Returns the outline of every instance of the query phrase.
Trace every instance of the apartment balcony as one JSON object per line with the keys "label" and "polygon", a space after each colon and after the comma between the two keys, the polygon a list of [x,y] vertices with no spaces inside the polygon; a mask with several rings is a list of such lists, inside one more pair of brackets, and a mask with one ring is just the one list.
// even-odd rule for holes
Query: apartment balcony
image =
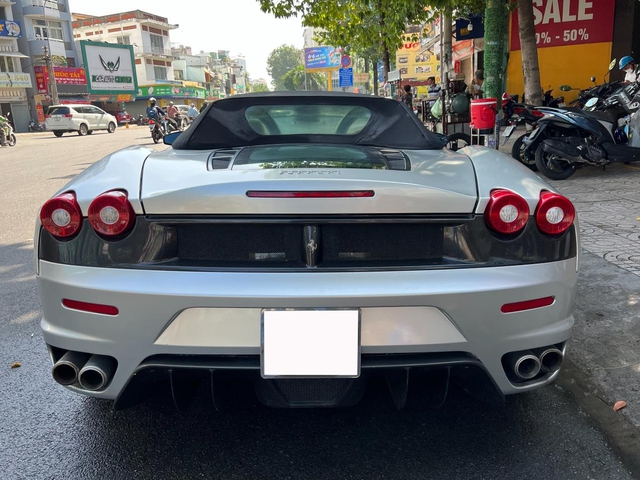
{"label": "apartment balcony", "polygon": [[134,52],[137,57],[152,58],[172,58],[172,53],[171,48],[167,48],[157,47],[145,44],[141,46],[137,45],[134,45]]}
{"label": "apartment balcony", "polygon": [[23,14],[24,16],[39,17],[46,17],[53,20],[70,17],[66,4],[55,0],[22,0]]}

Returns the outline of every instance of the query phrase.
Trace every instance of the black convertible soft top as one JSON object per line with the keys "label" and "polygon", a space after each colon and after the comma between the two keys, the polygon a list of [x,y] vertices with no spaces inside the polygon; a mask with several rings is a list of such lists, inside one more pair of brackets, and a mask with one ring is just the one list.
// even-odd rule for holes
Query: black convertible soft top
{"label": "black convertible soft top", "polygon": [[[234,96],[214,102],[198,117],[192,125],[173,142],[173,149],[194,150],[228,148],[263,145],[317,143],[361,145],[402,149],[439,149],[443,147],[443,143],[438,136],[427,130],[407,106],[397,101],[374,96],[333,92],[271,92]],[[297,125],[315,117],[316,112],[347,112],[336,132],[327,133],[325,121],[316,131],[303,125],[298,132]],[[287,121],[288,131],[280,131],[274,119]],[[301,111],[301,121],[297,122],[290,114]],[[332,120],[338,115],[325,115]]]}

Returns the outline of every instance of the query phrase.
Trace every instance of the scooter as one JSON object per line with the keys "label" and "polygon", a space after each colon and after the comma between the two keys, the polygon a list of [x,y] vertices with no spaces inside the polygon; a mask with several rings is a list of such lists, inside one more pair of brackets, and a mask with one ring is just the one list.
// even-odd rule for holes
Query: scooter
{"label": "scooter", "polygon": [[28,130],[31,132],[40,132],[45,131],[45,129],[43,125],[39,123],[32,119],[31,119],[28,126]]}
{"label": "scooter", "polygon": [[[525,153],[535,151],[535,163],[541,173],[548,178],[555,180],[563,180],[573,175],[578,168],[590,165],[603,167],[614,162],[630,163],[640,160],[640,84],[636,82],[627,85],[616,93],[605,100],[605,111],[589,111],[577,109],[556,109],[544,107],[538,108],[546,115],[539,120],[536,130],[525,140]],[[596,98],[589,101],[595,104]]]}
{"label": "scooter", "polygon": [[8,121],[3,128],[4,128],[5,137],[7,146],[12,147],[16,145],[17,141],[16,135],[15,135],[12,127],[10,123]]}

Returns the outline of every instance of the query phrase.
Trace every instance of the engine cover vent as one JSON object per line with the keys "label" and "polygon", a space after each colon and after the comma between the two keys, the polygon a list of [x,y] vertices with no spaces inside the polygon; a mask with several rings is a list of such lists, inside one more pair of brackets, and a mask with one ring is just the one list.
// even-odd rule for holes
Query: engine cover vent
{"label": "engine cover vent", "polygon": [[228,169],[239,150],[235,150],[220,150],[213,152],[210,158],[210,169],[214,170],[219,169]]}
{"label": "engine cover vent", "polygon": [[410,161],[406,155],[402,152],[398,150],[386,149],[381,149],[380,152],[384,157],[388,164],[389,170],[398,170],[407,171],[411,170],[411,165]]}

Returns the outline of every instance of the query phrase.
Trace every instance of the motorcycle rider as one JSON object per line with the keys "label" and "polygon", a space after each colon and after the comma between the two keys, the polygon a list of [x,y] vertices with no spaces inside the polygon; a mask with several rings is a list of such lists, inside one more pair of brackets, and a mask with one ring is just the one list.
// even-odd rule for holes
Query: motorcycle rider
{"label": "motorcycle rider", "polygon": [[0,146],[7,146],[7,141],[5,128],[8,123],[9,123],[9,119],[2,114],[2,112],[0,112]]}
{"label": "motorcycle rider", "polygon": [[155,122],[161,121],[162,130],[165,135],[167,134],[166,121],[167,113],[160,107],[156,105],[156,99],[152,96],[149,101],[150,101],[150,105],[147,109],[146,114],[147,112],[147,117]]}
{"label": "motorcycle rider", "polygon": [[174,105],[173,101],[170,101],[170,102],[169,106],[167,110],[168,120],[177,131],[178,129],[178,121],[180,121],[178,108]]}
{"label": "motorcycle rider", "polygon": [[199,113],[201,113],[206,109],[208,105],[208,101],[206,99],[203,103],[202,107],[200,108]]}
{"label": "motorcycle rider", "polygon": [[640,76],[638,70],[637,65],[632,56],[626,56],[620,59],[619,65],[619,69],[625,71],[625,76],[624,83],[630,83],[638,81]]}

